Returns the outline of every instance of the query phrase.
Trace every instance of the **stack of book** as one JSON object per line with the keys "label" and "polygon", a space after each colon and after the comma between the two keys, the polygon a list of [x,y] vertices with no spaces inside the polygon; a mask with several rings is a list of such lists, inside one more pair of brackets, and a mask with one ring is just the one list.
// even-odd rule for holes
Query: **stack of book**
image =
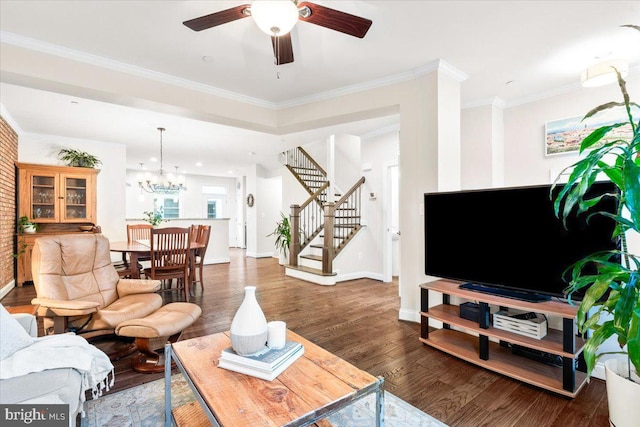
{"label": "stack of book", "polygon": [[267,347],[263,350],[255,354],[247,356],[242,356],[238,354],[230,347],[223,350],[220,357],[218,367],[249,375],[269,381],[273,380],[296,360],[304,354],[304,348],[301,343],[293,341],[286,341],[285,346],[281,349],[270,349]]}

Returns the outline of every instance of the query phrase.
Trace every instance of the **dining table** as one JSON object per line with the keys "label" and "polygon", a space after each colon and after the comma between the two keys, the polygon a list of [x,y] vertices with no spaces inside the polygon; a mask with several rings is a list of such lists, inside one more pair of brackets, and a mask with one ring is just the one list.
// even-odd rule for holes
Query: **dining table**
{"label": "dining table", "polygon": [[[141,257],[150,257],[151,249],[151,245],[149,240],[137,240],[133,241],[118,241],[110,243],[110,252],[128,253],[130,258],[131,278],[134,279],[139,279],[141,273],[138,267],[139,264],[138,259]],[[192,241],[190,243],[189,266],[189,283],[187,284],[189,293],[191,295],[191,285],[195,278],[195,250],[204,248],[205,244]]]}

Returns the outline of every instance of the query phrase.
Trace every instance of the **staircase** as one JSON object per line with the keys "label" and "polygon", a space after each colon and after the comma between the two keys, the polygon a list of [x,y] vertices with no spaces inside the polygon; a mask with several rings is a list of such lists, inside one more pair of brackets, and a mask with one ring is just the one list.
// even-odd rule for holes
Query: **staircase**
{"label": "staircase", "polygon": [[[361,193],[365,178],[360,178],[344,195],[336,194],[339,199],[335,202],[327,202],[329,183],[326,172],[304,149],[298,147],[285,153],[287,168],[311,196],[301,205],[292,205],[290,214],[291,236],[289,263],[286,267],[286,275],[325,285],[334,285],[336,281],[336,274],[333,270],[333,261],[362,227],[361,222]],[[305,248],[310,248],[304,253]]]}

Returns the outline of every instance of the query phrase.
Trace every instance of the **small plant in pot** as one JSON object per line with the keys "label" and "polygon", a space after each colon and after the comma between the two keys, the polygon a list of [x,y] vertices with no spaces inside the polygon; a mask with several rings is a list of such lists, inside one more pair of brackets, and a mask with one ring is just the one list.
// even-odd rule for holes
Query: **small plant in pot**
{"label": "small plant in pot", "polygon": [[291,234],[290,223],[289,219],[285,214],[281,212],[281,219],[277,221],[276,226],[273,232],[267,235],[267,237],[274,236],[276,237],[275,243],[275,247],[279,250],[281,256],[280,260],[281,264],[285,263],[289,252],[289,248],[291,240]]}
{"label": "small plant in pot", "polygon": [[17,252],[11,255],[16,258],[25,252],[27,245],[24,239],[23,235],[26,233],[35,233],[38,227],[37,224],[30,221],[27,216],[23,216],[18,219],[16,227],[18,236],[19,236],[17,244]]}
{"label": "small plant in pot", "polygon": [[164,221],[165,221],[161,214],[157,212],[147,211],[142,212],[144,216],[143,220],[148,223],[154,227],[155,227]]}
{"label": "small plant in pot", "polygon": [[27,233],[33,233],[37,231],[37,224],[30,221],[27,216],[22,216],[18,219],[17,224],[18,234]]}
{"label": "small plant in pot", "polygon": [[[630,100],[625,81],[615,69],[623,101],[608,102],[593,109],[585,115],[585,119],[612,108],[625,107],[627,117],[625,121],[605,125],[595,130],[582,141],[580,151],[585,157],[564,170],[572,170],[567,182],[555,198],[554,203],[556,215],[564,221],[575,212],[590,212],[590,216],[603,215],[615,221],[614,238],[620,239],[620,250],[610,251],[593,254],[570,266],[569,298],[578,291],[585,292],[577,313],[577,323],[580,333],[589,334],[583,351],[589,377],[599,358],[606,354],[626,354],[625,358],[608,359],[605,364],[610,421],[618,427],[637,426],[640,414],[640,339],[640,255],[629,252],[627,243],[630,235],[640,233],[640,106]],[[604,174],[618,189],[618,193],[590,198],[587,193],[595,181]],[[605,197],[616,197],[618,201],[618,212],[614,215],[598,210],[598,203]],[[612,337],[616,337],[620,350],[611,352],[597,352]],[[616,129],[630,126],[631,137],[616,136]],[[640,26],[624,25],[630,28],[640,31]],[[612,134],[614,138],[604,139]]]}
{"label": "small plant in pot", "polygon": [[97,157],[86,152],[74,149],[68,148],[62,148],[58,153],[59,159],[67,162],[67,166],[77,167],[94,168],[102,163]]}

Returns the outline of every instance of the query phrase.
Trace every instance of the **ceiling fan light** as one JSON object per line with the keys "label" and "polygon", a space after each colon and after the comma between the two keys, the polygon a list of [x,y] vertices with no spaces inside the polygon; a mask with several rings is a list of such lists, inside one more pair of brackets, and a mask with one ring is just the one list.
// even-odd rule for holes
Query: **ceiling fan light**
{"label": "ceiling fan light", "polygon": [[290,0],[254,0],[251,6],[251,15],[258,26],[262,31],[272,36],[281,36],[290,32],[295,25],[298,19],[298,11],[296,5]]}
{"label": "ceiling fan light", "polygon": [[628,61],[620,60],[609,60],[592,65],[582,72],[581,81],[583,87],[595,87],[617,82],[617,76],[613,67],[618,70],[623,78],[628,75],[629,67]]}

